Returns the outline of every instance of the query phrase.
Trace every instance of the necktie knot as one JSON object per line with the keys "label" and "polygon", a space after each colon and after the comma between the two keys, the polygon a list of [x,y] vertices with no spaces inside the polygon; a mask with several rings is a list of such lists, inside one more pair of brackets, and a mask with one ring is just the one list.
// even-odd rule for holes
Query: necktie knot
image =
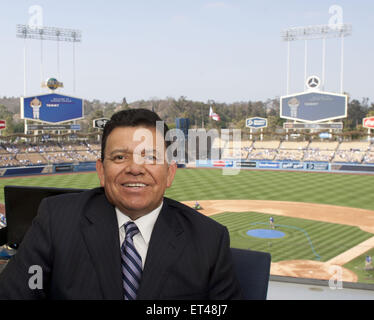
{"label": "necktie knot", "polygon": [[140,232],[138,228],[134,222],[132,222],[130,221],[125,224],[125,231],[126,235],[125,238],[128,239],[130,238],[132,240],[134,235],[135,235]]}

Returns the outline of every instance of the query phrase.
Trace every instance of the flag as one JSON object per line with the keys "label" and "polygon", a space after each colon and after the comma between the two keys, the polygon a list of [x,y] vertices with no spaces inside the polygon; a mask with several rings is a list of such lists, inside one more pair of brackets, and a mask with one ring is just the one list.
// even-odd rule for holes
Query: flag
{"label": "flag", "polygon": [[211,108],[210,106],[209,117],[216,121],[220,121],[221,120],[220,117],[217,113],[213,112],[212,106]]}

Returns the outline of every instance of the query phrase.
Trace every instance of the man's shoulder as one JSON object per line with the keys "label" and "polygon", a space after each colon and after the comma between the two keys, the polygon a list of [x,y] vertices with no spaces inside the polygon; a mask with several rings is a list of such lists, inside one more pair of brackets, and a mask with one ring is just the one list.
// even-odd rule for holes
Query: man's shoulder
{"label": "man's shoulder", "polygon": [[88,221],[95,221],[95,219],[100,223],[110,212],[115,213],[113,206],[108,201],[102,188],[93,188],[85,191],[58,195],[49,197],[43,199],[39,207],[38,214],[39,217],[42,221],[49,220],[51,226],[58,229],[62,229],[67,226],[70,228],[77,226]]}
{"label": "man's shoulder", "polygon": [[83,202],[91,200],[93,198],[102,196],[104,193],[103,188],[95,188],[91,189],[71,189],[71,192],[69,192],[57,195],[50,196],[43,199],[46,201],[53,203],[70,202],[68,203],[75,202]]}
{"label": "man's shoulder", "polygon": [[78,190],[67,193],[51,196],[43,199],[41,203],[40,207],[46,207],[52,209],[51,211],[55,212],[59,212],[64,215],[78,215],[81,213],[87,212],[88,209],[98,207],[103,203],[107,202],[103,188],[95,188],[86,190],[82,189]]}

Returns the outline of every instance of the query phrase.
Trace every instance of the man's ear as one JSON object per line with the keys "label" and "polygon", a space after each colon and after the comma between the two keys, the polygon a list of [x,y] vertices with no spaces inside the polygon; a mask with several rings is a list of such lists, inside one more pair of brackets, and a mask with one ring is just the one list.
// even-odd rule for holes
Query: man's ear
{"label": "man's ear", "polygon": [[166,187],[169,188],[171,186],[174,179],[176,173],[177,165],[175,161],[172,161],[169,165],[168,163],[168,168],[167,183]]}
{"label": "man's ear", "polygon": [[101,187],[104,187],[105,183],[105,180],[104,167],[103,163],[101,159],[98,159],[96,162],[96,169],[100,183]]}

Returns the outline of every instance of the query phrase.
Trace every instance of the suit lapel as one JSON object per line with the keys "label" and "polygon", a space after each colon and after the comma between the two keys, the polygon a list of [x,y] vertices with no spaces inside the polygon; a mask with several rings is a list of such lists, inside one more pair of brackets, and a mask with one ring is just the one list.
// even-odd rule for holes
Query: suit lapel
{"label": "suit lapel", "polygon": [[92,262],[99,279],[104,299],[123,299],[123,289],[122,285],[120,251],[118,225],[114,207],[108,201],[103,193],[94,198],[86,208],[86,218],[82,224],[82,231],[89,252],[92,258]]}
{"label": "suit lapel", "polygon": [[147,254],[146,262],[144,268],[142,278],[138,292],[137,299],[141,300],[154,299],[158,299],[162,288],[162,286],[166,279],[168,270],[176,260],[178,258],[186,244],[183,230],[177,221],[174,209],[167,204],[167,200],[165,199],[162,209],[154,227],[151,237]]}

